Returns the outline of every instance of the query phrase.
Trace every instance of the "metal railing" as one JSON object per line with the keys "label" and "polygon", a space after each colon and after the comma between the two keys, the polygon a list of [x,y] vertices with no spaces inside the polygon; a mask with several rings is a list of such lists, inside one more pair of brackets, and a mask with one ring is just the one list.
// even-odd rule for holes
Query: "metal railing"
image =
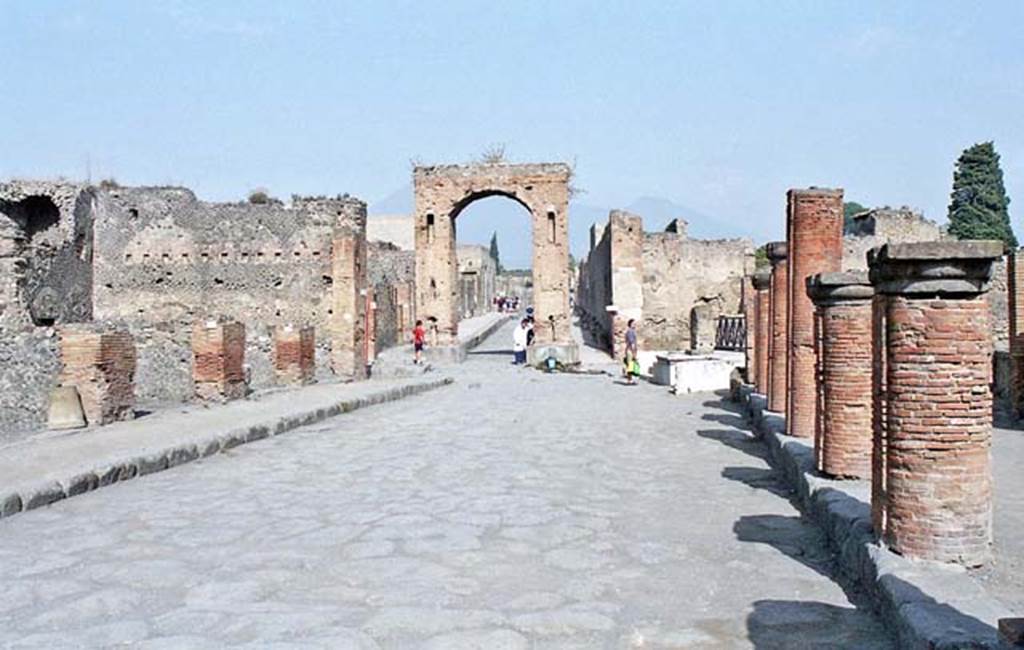
{"label": "metal railing", "polygon": [[715,349],[719,350],[738,351],[744,351],[746,348],[746,328],[745,317],[742,315],[734,316],[719,316],[717,324],[717,328],[715,342]]}

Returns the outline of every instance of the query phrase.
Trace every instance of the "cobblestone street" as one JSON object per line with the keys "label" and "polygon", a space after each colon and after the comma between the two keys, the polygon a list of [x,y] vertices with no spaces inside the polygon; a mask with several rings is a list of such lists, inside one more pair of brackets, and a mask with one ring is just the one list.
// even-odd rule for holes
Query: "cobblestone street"
{"label": "cobblestone street", "polygon": [[608,376],[547,375],[509,365],[509,324],[454,371],[454,386],[362,411],[23,514],[0,525],[0,647],[57,649],[131,644],[141,648],[299,647],[362,648],[672,648],[893,647],[875,616],[856,607],[832,578],[832,563],[816,527],[802,519],[764,459],[764,450],[714,396],[673,397],[660,386],[621,386]]}

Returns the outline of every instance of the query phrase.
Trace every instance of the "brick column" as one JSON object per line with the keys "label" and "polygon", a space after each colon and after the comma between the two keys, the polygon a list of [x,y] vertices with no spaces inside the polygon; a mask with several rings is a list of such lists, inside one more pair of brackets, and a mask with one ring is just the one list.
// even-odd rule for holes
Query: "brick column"
{"label": "brick column", "polygon": [[816,395],[814,337],[814,307],[806,291],[806,278],[817,273],[840,271],[842,255],[843,190],[810,188],[805,190],[792,190],[788,191],[787,224],[787,240],[789,257],[787,307],[789,312],[788,325],[788,365],[786,422],[788,435],[805,438],[813,436],[816,418]]}
{"label": "brick column", "polygon": [[193,363],[193,376],[197,398],[202,400],[223,402],[244,397],[247,391],[243,368],[245,349],[246,332],[244,324],[233,322],[207,322],[195,324],[192,333]]}
{"label": "brick column", "polygon": [[332,264],[331,309],[327,327],[331,346],[331,366],[335,374],[348,379],[365,378],[367,360],[365,347],[366,325],[365,303],[366,297],[366,253],[365,238],[358,233],[341,231],[335,236],[332,246]]}
{"label": "brick column", "polygon": [[775,412],[785,412],[786,406],[788,345],[787,347],[788,319],[788,247],[786,241],[769,243],[766,247],[767,256],[772,266],[770,297],[770,327],[768,377],[768,409]]}
{"label": "brick column", "polygon": [[756,381],[755,386],[758,393],[765,394],[767,390],[768,374],[769,302],[770,274],[762,271],[755,273],[752,277],[752,283],[756,293],[756,306],[755,353]]}
{"label": "brick column", "polygon": [[857,272],[817,274],[807,279],[807,291],[818,311],[818,328],[819,408],[815,433],[815,454],[820,472],[836,478],[866,479],[871,473],[872,441],[872,289],[866,272]]}
{"label": "brick column", "polygon": [[884,541],[895,551],[913,558],[962,563],[969,566],[982,565],[990,556],[992,501],[990,451],[992,420],[991,367],[992,347],[990,313],[986,295],[993,261],[1002,255],[1001,242],[962,241],[885,245],[870,255],[871,278],[876,290],[886,296],[886,380]]}
{"label": "brick column", "polygon": [[753,285],[751,276],[744,276],[741,281],[741,304],[745,326],[745,366],[747,374],[746,379],[748,384],[756,385],[756,351],[755,347],[756,321],[756,292]]}
{"label": "brick column", "polygon": [[1007,257],[1008,308],[1009,324],[1009,345],[1011,377],[1010,394],[1012,418],[1019,419],[1024,412],[1024,266],[1020,257],[1024,248],[1010,253]]}
{"label": "brick column", "polygon": [[278,382],[284,384],[307,384],[313,382],[315,371],[315,335],[313,327],[297,328],[290,326],[277,326],[274,331],[275,355],[274,362],[275,372]]}
{"label": "brick column", "polygon": [[125,330],[118,330],[83,324],[62,326],[59,330],[62,368],[59,378],[59,385],[76,387],[80,396],[84,414],[89,425],[101,425],[134,418],[134,375],[136,367],[136,352],[132,336]]}

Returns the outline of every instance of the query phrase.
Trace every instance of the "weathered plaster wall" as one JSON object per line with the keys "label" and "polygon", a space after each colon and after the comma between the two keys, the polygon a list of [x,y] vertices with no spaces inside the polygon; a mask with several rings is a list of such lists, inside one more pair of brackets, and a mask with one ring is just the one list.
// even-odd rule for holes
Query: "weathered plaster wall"
{"label": "weathered plaster wall", "polygon": [[393,244],[377,241],[368,243],[368,285],[373,288],[375,305],[374,320],[374,347],[377,354],[387,348],[407,342],[414,315],[414,307],[411,300],[415,278],[415,252],[407,250],[403,250]]}
{"label": "weathered plaster wall", "polygon": [[711,323],[723,314],[736,315],[742,312],[742,277],[754,271],[754,245],[750,239],[706,240],[689,239],[683,235],[666,232],[647,235],[644,240],[644,286],[642,339],[645,347],[659,350],[706,349],[714,347],[714,327],[704,330],[702,336],[694,336],[693,325],[695,315]]}
{"label": "weathered plaster wall", "polygon": [[[709,329],[711,340],[707,336],[694,338],[692,324],[696,317],[712,321],[722,314],[740,314],[741,308],[742,278],[754,269],[754,246],[749,239],[719,240],[697,240],[686,237],[685,222],[674,223],[669,232],[643,234],[641,217],[613,210],[606,225],[595,224],[591,232],[592,249],[580,266],[577,306],[590,343],[607,348],[621,336],[621,331],[630,317],[638,319],[640,343],[643,348],[658,350],[680,350],[713,346],[714,328]],[[613,317],[607,310],[610,305],[617,311]]]}

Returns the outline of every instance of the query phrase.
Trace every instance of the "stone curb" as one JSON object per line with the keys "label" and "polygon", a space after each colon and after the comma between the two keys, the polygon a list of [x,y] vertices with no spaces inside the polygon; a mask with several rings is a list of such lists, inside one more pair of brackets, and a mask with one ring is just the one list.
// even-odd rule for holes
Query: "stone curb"
{"label": "stone curb", "polygon": [[328,406],[271,417],[267,421],[234,429],[214,431],[198,440],[172,445],[159,449],[147,449],[127,457],[97,459],[91,469],[57,480],[50,479],[8,488],[0,486],[0,519],[5,519],[17,514],[116,483],[164,470],[225,451],[261,439],[274,436],[336,416],[366,407],[395,401],[455,383],[453,378],[445,378],[399,386],[355,398],[342,399]]}
{"label": "stone curb", "polygon": [[1005,648],[998,639],[997,620],[1013,615],[1006,607],[986,594],[981,586],[970,577],[964,568],[940,563],[909,560],[888,550],[875,540],[871,524],[870,485],[868,481],[837,481],[820,477],[814,470],[813,442],[784,435],[786,417],[766,410],[766,398],[745,384],[739,388],[736,395],[752,425],[754,433],[766,443],[770,452],[770,461],[795,491],[799,507],[824,530],[830,549],[835,553],[841,581],[857,587],[868,595],[873,606],[888,626],[897,631],[900,647],[918,649],[967,648]]}

